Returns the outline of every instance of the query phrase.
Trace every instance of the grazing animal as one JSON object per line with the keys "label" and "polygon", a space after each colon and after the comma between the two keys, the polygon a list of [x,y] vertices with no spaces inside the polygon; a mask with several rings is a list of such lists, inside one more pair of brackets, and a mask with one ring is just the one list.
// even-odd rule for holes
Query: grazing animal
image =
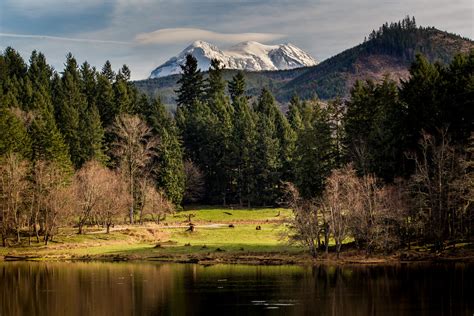
{"label": "grazing animal", "polygon": [[233,224],[229,224],[228,227],[230,228],[234,228],[234,225]]}
{"label": "grazing animal", "polygon": [[259,224],[257,227],[256,225],[256,230],[261,230],[261,226]]}
{"label": "grazing animal", "polygon": [[187,231],[192,232],[194,231],[194,224],[193,223],[189,223],[189,227],[184,231],[189,232]]}

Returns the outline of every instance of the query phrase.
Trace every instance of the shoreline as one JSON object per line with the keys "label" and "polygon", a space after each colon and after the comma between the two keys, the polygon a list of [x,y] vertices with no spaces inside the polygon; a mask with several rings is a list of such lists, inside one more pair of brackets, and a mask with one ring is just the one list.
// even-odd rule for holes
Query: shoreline
{"label": "shoreline", "polygon": [[470,251],[462,254],[415,254],[412,252],[403,252],[385,256],[379,255],[374,255],[367,258],[359,252],[354,252],[342,254],[338,260],[335,253],[329,253],[328,257],[323,254],[317,258],[313,258],[308,254],[304,253],[296,254],[280,253],[276,252],[272,253],[248,253],[242,254],[230,252],[226,253],[224,251],[204,254],[200,253],[178,254],[161,254],[143,255],[118,253],[114,254],[83,255],[67,254],[46,254],[42,255],[20,254],[6,254],[0,256],[0,262],[19,262],[21,261],[38,262],[150,262],[196,264],[205,265],[228,264],[261,265],[265,266],[292,265],[312,266],[327,265],[377,265],[423,263],[474,263],[474,252]]}

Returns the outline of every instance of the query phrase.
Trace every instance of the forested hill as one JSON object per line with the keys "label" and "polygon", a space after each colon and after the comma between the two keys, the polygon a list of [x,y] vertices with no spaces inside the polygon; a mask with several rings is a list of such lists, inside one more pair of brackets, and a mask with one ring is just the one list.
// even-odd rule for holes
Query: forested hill
{"label": "forested hill", "polygon": [[417,27],[414,19],[406,18],[399,22],[390,24],[386,23],[377,31],[373,31],[363,43],[328,59],[287,83],[277,94],[278,100],[287,100],[295,93],[304,98],[309,98],[316,92],[321,99],[329,99],[339,96],[347,96],[351,87],[357,79],[371,79],[379,81],[388,73],[392,79],[396,80],[408,77],[408,68],[418,53],[425,55],[430,62],[436,62],[449,63],[455,54],[468,52],[474,48],[474,42],[469,39],[433,28]]}
{"label": "forested hill", "polygon": [[[279,102],[287,102],[294,93],[305,99],[311,98],[315,95],[324,100],[348,96],[350,88],[357,79],[371,79],[379,81],[387,74],[396,81],[407,76],[409,67],[418,52],[423,54],[432,62],[439,61],[443,63],[449,63],[453,56],[459,53],[466,53],[474,48],[474,42],[469,39],[433,28],[417,27],[414,18],[406,18],[402,21],[381,26],[378,31],[373,31],[361,44],[340,53],[324,61],[316,66],[285,71],[245,72],[248,88],[248,94],[256,96],[263,87],[270,90]],[[179,75],[175,75],[162,78],[136,81],[135,85],[142,91],[150,95],[160,95],[165,103],[174,104],[175,97],[174,92]],[[236,72],[232,70],[226,70],[223,78],[230,79]]]}

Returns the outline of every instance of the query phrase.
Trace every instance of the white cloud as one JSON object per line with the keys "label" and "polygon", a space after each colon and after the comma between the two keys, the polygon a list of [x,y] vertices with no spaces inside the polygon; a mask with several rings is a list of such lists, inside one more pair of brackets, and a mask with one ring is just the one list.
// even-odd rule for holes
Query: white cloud
{"label": "white cloud", "polygon": [[104,3],[103,0],[36,0],[6,0],[6,5],[11,8],[18,10],[25,14],[31,14],[32,16],[43,15],[52,15],[69,10],[69,12],[78,11],[83,11],[88,10]]}
{"label": "white cloud", "polygon": [[43,40],[64,41],[84,43],[90,43],[107,44],[130,45],[134,43],[121,41],[105,40],[94,39],[78,38],[73,38],[63,37],[44,35],[19,34],[5,33],[0,33],[0,37],[21,38],[36,39]]}
{"label": "white cloud", "polygon": [[139,44],[161,44],[183,42],[188,42],[196,40],[202,40],[219,42],[224,43],[233,43],[245,41],[258,41],[263,42],[270,41],[285,37],[283,34],[263,33],[221,33],[195,28],[167,28],[161,29],[152,32],[139,34],[135,37],[135,41]]}

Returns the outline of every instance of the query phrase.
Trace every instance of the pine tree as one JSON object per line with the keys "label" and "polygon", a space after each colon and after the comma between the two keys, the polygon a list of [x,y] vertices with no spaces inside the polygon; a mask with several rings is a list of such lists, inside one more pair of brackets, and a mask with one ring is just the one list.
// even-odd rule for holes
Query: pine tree
{"label": "pine tree", "polygon": [[30,158],[31,154],[31,140],[26,128],[23,122],[18,118],[15,115],[9,108],[4,107],[0,107],[0,156],[4,156],[10,153],[16,153],[20,154],[24,158]]}
{"label": "pine tree", "polygon": [[287,115],[287,119],[291,127],[294,131],[297,131],[303,127],[303,125],[300,111],[301,111],[302,106],[301,101],[297,95],[295,93],[290,100]]}
{"label": "pine tree", "polygon": [[[72,165],[67,145],[64,139],[56,125],[53,113],[49,106],[38,106],[35,117],[32,123],[30,135],[32,135],[32,150],[33,161],[49,161],[54,163],[63,170],[67,172],[72,172]],[[37,102],[40,102],[40,95]]]}
{"label": "pine tree", "polygon": [[186,61],[184,65],[181,65],[182,72],[182,76],[177,83],[181,86],[175,91],[177,94],[177,102],[178,108],[180,107],[191,108],[196,101],[202,101],[204,97],[204,80],[201,72],[198,68],[198,64],[196,58],[189,54],[186,57]]}
{"label": "pine tree", "polygon": [[252,200],[254,203],[266,206],[271,205],[277,200],[279,194],[279,190],[281,163],[279,155],[280,151],[279,141],[276,135],[276,129],[274,123],[271,118],[263,113],[258,112],[256,120],[256,145],[254,154],[252,160],[254,174],[254,178]]}
{"label": "pine tree", "polygon": [[110,83],[114,82],[115,80],[115,76],[116,76],[112,68],[111,64],[109,60],[107,60],[102,68],[101,74],[105,76]]}
{"label": "pine tree", "polygon": [[54,81],[58,86],[54,87],[56,94],[53,101],[56,108],[56,116],[59,128],[69,148],[71,159],[75,167],[78,168],[87,160],[87,155],[81,146],[81,136],[82,132],[81,119],[82,114],[86,111],[87,106],[86,99],[81,90],[80,74],[77,68],[77,63],[74,57],[68,53],[63,75],[60,81]]}
{"label": "pine tree", "polygon": [[[231,147],[232,168],[227,171],[232,174],[232,178],[235,183],[235,187],[233,191],[235,191],[237,201],[242,206],[245,200],[250,207],[254,183],[253,178],[254,174],[252,161],[256,145],[256,130],[254,114],[250,108],[246,96],[242,94],[235,94],[233,100],[233,115],[232,119],[233,129]],[[245,87],[245,81],[242,86]]]}
{"label": "pine tree", "polygon": [[245,86],[246,86],[244,74],[242,71],[238,71],[237,73],[228,84],[228,88],[231,98],[233,102],[239,98],[244,96],[245,94]]}
{"label": "pine tree", "polygon": [[97,97],[96,101],[97,105],[101,118],[104,127],[109,127],[114,121],[119,112],[114,101],[115,97],[114,92],[112,85],[105,75],[99,74],[97,77]]}
{"label": "pine tree", "polygon": [[212,59],[209,71],[209,77],[207,80],[205,89],[206,93],[206,99],[210,109],[214,125],[210,126],[213,132],[212,136],[209,143],[209,149],[213,154],[207,162],[209,169],[208,178],[209,186],[211,190],[210,195],[216,197],[221,197],[224,205],[227,203],[228,196],[231,190],[231,184],[232,180],[230,171],[232,163],[231,151],[232,122],[232,108],[229,100],[225,93],[226,84],[222,76],[222,69],[218,60]]}
{"label": "pine tree", "polygon": [[152,130],[153,134],[159,137],[158,154],[156,158],[157,185],[164,190],[168,199],[172,201],[175,205],[180,205],[182,201],[185,187],[184,179],[185,180],[183,160],[183,150],[178,135],[178,130],[173,119],[168,111],[167,111],[159,98],[156,98],[146,109],[145,116]]}
{"label": "pine tree", "polygon": [[305,104],[303,111],[305,120],[303,126],[297,131],[297,139],[295,152],[294,171],[295,182],[302,197],[306,198],[310,198],[321,194],[325,185],[325,179],[329,176],[331,171],[334,166],[334,149],[331,134],[330,119],[328,111],[322,108],[318,102],[311,101]]}

